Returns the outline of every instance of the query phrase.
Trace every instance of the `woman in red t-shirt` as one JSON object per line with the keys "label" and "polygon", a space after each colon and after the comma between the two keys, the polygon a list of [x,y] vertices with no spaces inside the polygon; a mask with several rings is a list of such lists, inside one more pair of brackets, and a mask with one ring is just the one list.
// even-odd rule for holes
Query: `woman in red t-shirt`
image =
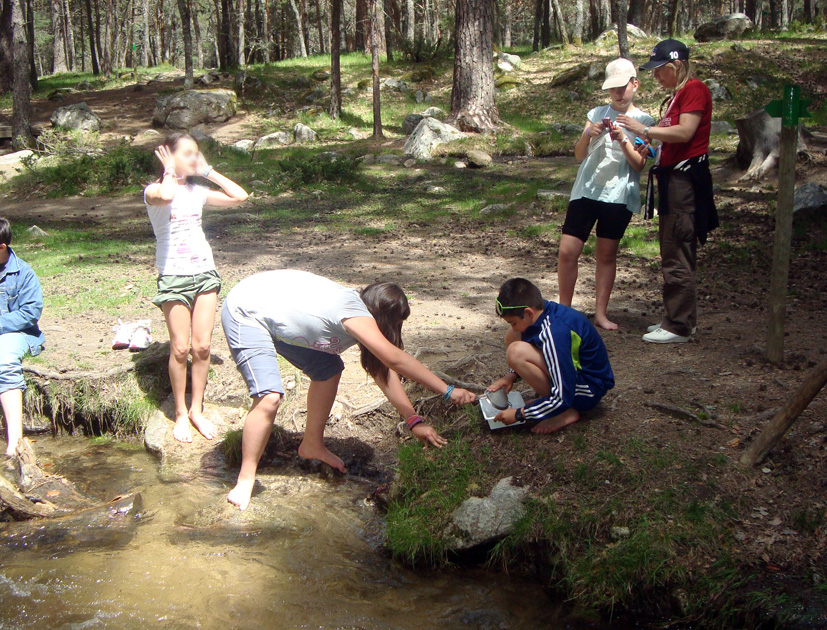
{"label": "woman in red t-shirt", "polygon": [[[617,116],[617,123],[650,142],[657,139],[661,144],[659,159],[650,172],[650,184],[647,191],[647,216],[651,216],[654,200],[651,176],[657,177],[659,193],[659,237],[664,281],[663,296],[665,314],[661,323],[650,326],[643,339],[652,343],[682,343],[688,341],[696,328],[696,282],[697,244],[705,242],[707,233],[719,225],[712,195],[712,183],[708,160],[712,105],[711,95],[706,85],[695,77],[689,58],[689,49],[681,42],[669,38],[656,45],[652,57],[641,69],[653,69],[655,77],[662,87],[673,91],[673,95],[666,101],[666,111],[657,127],[646,127],[632,118],[623,115]],[[648,143],[640,147],[640,152],[649,151]]]}

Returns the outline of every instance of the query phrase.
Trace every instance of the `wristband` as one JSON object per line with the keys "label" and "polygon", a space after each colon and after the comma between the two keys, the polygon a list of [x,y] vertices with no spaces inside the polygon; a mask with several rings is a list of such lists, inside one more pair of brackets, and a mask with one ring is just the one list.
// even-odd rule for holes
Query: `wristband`
{"label": "wristband", "polygon": [[411,431],[415,426],[424,422],[424,419],[418,415],[414,414],[407,419],[406,424]]}
{"label": "wristband", "polygon": [[515,419],[517,422],[521,422],[525,421],[525,418],[524,413],[522,408],[518,408],[515,413]]}
{"label": "wristband", "polygon": [[203,178],[208,178],[209,176],[213,171],[213,167],[208,165],[204,171],[202,175]]}
{"label": "wristband", "polygon": [[177,178],[177,174],[174,168],[170,169],[171,168],[166,168],[164,172],[164,177],[168,175],[174,177],[172,178]]}
{"label": "wristband", "polygon": [[644,136],[645,136],[647,140],[651,140],[651,139],[649,135],[650,126],[645,126],[644,131]]}
{"label": "wristband", "polygon": [[449,401],[452,392],[454,391],[455,387],[456,386],[450,385],[449,384],[448,388],[443,397],[445,401]]}
{"label": "wristband", "polygon": [[509,369],[509,374],[513,374],[516,378],[515,377],[515,382],[521,379],[520,375],[513,369]]}

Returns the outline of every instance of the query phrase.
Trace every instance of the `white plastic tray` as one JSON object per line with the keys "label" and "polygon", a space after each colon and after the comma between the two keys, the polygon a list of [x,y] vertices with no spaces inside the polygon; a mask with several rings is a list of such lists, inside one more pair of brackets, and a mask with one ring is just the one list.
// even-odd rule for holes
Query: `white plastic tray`
{"label": "white plastic tray", "polygon": [[[499,412],[490,402],[487,398],[480,398],[479,401],[483,416],[492,430],[518,426],[525,424],[525,421],[520,421],[507,425],[494,419]],[[509,408],[514,409],[518,409],[524,406],[524,400],[520,392],[513,390],[508,394]]]}

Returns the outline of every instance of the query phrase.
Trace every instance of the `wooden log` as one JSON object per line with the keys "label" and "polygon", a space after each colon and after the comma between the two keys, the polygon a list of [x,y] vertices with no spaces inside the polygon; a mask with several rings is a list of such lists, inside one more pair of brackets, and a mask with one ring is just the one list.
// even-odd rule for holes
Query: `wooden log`
{"label": "wooden log", "polygon": [[19,491],[13,484],[4,477],[0,475],[0,508],[0,512],[7,511],[14,520],[26,520],[51,516],[55,513],[55,507],[49,503],[33,502]]}
{"label": "wooden log", "polygon": [[827,358],[806,376],[804,380],[795,392],[786,402],[778,413],[750,446],[746,453],[740,459],[741,464],[751,466],[762,462],[770,451],[778,442],[824,386],[827,382]]}

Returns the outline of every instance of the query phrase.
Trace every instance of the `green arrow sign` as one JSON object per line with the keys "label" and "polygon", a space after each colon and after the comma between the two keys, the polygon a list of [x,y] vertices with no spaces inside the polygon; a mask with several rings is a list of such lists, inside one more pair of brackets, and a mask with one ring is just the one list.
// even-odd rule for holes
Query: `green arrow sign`
{"label": "green arrow sign", "polygon": [[784,100],[772,100],[764,109],[771,117],[782,118],[782,126],[797,126],[800,118],[812,117],[807,108],[812,101],[808,99],[800,99],[800,88],[796,85],[786,84],[784,87]]}

